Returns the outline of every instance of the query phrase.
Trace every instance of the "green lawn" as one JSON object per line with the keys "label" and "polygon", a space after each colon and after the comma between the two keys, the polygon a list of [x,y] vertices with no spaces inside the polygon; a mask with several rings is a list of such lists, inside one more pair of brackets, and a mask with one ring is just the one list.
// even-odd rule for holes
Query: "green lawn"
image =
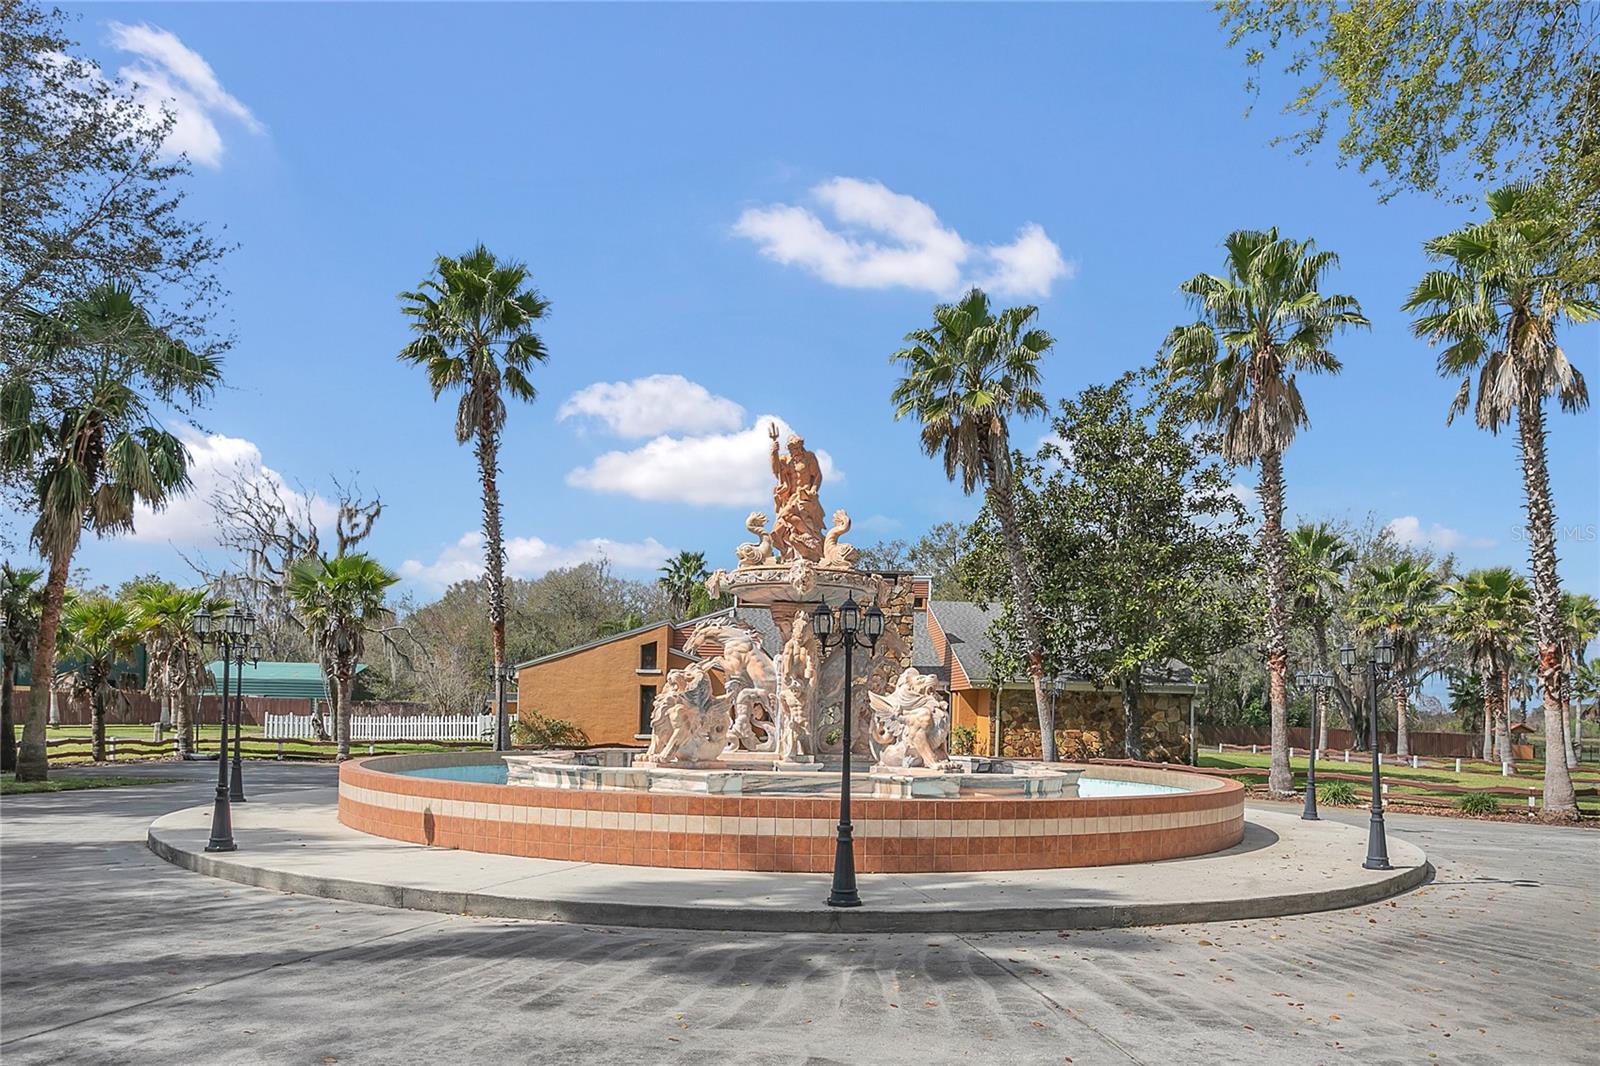
{"label": "green lawn", "polygon": [[43,782],[17,782],[13,774],[0,774],[0,795],[24,794],[172,783],[178,779],[165,778],[99,775],[94,776],[80,775],[54,776]]}
{"label": "green lawn", "polygon": [[[1389,787],[1389,795],[1401,801],[1408,795],[1454,802],[1460,794],[1429,789],[1430,783],[1482,788],[1509,787],[1542,793],[1543,783],[1542,764],[1521,763],[1513,776],[1505,777],[1489,768],[1471,769],[1472,764],[1466,763],[1461,774],[1454,773],[1453,766],[1436,768],[1383,765],[1383,780]],[[1226,769],[1266,769],[1271,761],[1269,753],[1203,751],[1199,752],[1199,766]],[[1341,752],[1337,757],[1318,759],[1318,780],[1332,780],[1323,776],[1327,773],[1366,775],[1370,772],[1370,757],[1352,752],[1350,763],[1344,763]],[[1576,788],[1600,787],[1600,769],[1584,765],[1574,772]],[[1299,755],[1290,761],[1297,788],[1303,788],[1308,759]],[[1579,804],[1584,811],[1600,813],[1600,797],[1580,797]],[[1527,800],[1509,795],[1497,797],[1503,808],[1523,807]],[[1363,783],[1350,782],[1365,799],[1370,793]],[[1251,778],[1252,783],[1264,782],[1264,778]]]}

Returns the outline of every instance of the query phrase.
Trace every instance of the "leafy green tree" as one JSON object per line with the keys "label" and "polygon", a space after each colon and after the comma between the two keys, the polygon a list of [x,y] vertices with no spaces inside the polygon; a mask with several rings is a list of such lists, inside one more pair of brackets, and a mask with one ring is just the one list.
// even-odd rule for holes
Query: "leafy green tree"
{"label": "leafy green tree", "polygon": [[1481,678],[1475,674],[1451,670],[1448,676],[1449,705],[1463,731],[1469,735],[1479,733],[1482,727],[1485,705],[1483,683]]}
{"label": "leafy green tree", "polygon": [[964,584],[964,565],[968,550],[967,541],[969,529],[964,523],[947,521],[934,524],[913,542],[902,539],[885,540],[862,548],[858,564],[861,568],[871,570],[906,571],[929,578],[934,596],[946,600],[964,600],[970,598]]}
{"label": "leafy green tree", "polygon": [[1010,420],[1045,413],[1046,405],[1040,390],[1039,360],[1055,346],[1052,336],[1034,325],[1039,310],[1032,306],[1011,307],[995,313],[983,291],[974,287],[958,303],[935,306],[933,326],[916,329],[904,336],[907,345],[891,357],[904,367],[904,375],[891,394],[897,420],[913,415],[921,424],[921,444],[927,456],[941,457],[946,475],[969,495],[982,486],[986,507],[993,514],[1005,543],[1011,579],[1008,604],[1026,647],[1026,668],[1032,679],[1044,761],[1055,760],[1054,706],[1046,690],[1043,634],[1025,546],[1025,537],[1016,516],[1013,496],[1015,477],[1010,440]]}
{"label": "leafy green tree", "polygon": [[[1062,405],[1050,425],[1055,439],[1021,467],[1017,502],[1053,676],[1080,676],[1121,693],[1123,748],[1129,759],[1146,756],[1141,691],[1153,679],[1166,679],[1179,663],[1196,669],[1243,639],[1248,623],[1246,518],[1220,457],[1218,435],[1199,432],[1159,393],[1136,398],[1134,392],[1150,376],[1126,374],[1110,386],[1092,386]],[[990,513],[984,512],[973,558],[976,590],[989,596],[1006,588],[1010,570],[1003,535]],[[1016,663],[1027,653],[1005,610],[990,636],[1003,663]],[[1155,755],[1173,759],[1179,752],[1158,751]]]}
{"label": "leafy green tree", "polygon": [[[34,679],[53,677],[57,633],[72,557],[86,528],[102,536],[132,530],[136,503],[159,509],[189,486],[187,450],[174,435],[160,427],[153,404],[199,403],[221,379],[217,359],[194,352],[152,322],[127,287],[104,284],[48,313],[29,310],[29,349],[41,360],[75,366],[70,389],[22,375],[10,377],[0,389],[0,473],[28,476],[37,514],[31,540],[49,563],[32,670]],[[49,685],[34,684],[24,725],[17,770],[19,780],[45,780],[47,772],[44,738]]]}
{"label": "leafy green tree", "polygon": [[1170,376],[1188,381],[1197,413],[1222,429],[1222,453],[1230,463],[1259,463],[1260,553],[1265,573],[1265,648],[1269,674],[1272,745],[1268,791],[1279,796],[1292,795],[1293,781],[1287,754],[1287,659],[1291,613],[1288,550],[1283,526],[1284,500],[1283,454],[1308,420],[1297,382],[1298,373],[1337,373],[1342,364],[1327,347],[1336,332],[1369,324],[1353,296],[1324,294],[1320,289],[1324,276],[1337,265],[1337,256],[1306,242],[1284,239],[1275,230],[1237,231],[1227,236],[1225,274],[1198,274],[1180,286],[1200,315],[1198,321],[1172,329],[1164,343],[1164,362]]}
{"label": "leafy green tree", "polygon": [[1369,634],[1387,635],[1394,650],[1394,661],[1390,677],[1396,716],[1396,754],[1403,756],[1409,755],[1407,712],[1412,684],[1415,680],[1422,644],[1432,631],[1438,618],[1442,581],[1431,565],[1419,559],[1403,559],[1391,565],[1365,568],[1357,584],[1353,613],[1356,625]]}
{"label": "leafy green tree", "polygon": [[1448,595],[1443,614],[1445,632],[1461,647],[1472,667],[1477,670],[1483,695],[1485,731],[1483,758],[1497,760],[1511,763],[1506,701],[1507,679],[1513,666],[1522,637],[1532,620],[1532,596],[1526,581],[1507,567],[1474,570],[1445,588]]}
{"label": "leafy green tree", "polygon": [[[1567,412],[1588,407],[1585,379],[1557,344],[1556,326],[1600,319],[1600,262],[1593,235],[1581,238],[1560,198],[1541,186],[1514,185],[1489,194],[1490,219],[1428,241],[1427,253],[1446,267],[1425,274],[1403,307],[1415,314],[1414,333],[1442,346],[1437,365],[1441,376],[1463,379],[1446,421],[1472,407],[1478,426],[1496,434],[1515,418],[1521,456],[1537,630],[1538,669],[1547,730],[1565,729],[1560,699],[1563,659],[1555,512],[1548,470],[1545,400],[1552,397]],[[1551,815],[1577,816],[1576,800],[1561,746],[1546,744],[1544,810]],[[1473,403],[1473,376],[1479,382]]]}
{"label": "leafy green tree", "polygon": [[434,275],[400,297],[415,337],[399,354],[399,360],[424,368],[435,400],[446,392],[461,392],[454,430],[458,444],[474,442],[481,488],[489,621],[491,628],[496,702],[500,697],[502,667],[506,660],[505,556],[498,485],[500,436],[506,422],[508,398],[532,403],[538,394],[527,374],[549,356],[543,341],[532,327],[549,312],[549,304],[529,283],[529,272],[523,263],[499,260],[482,243],[460,257],[437,256]]}
{"label": "leafy green tree", "polygon": [[[1339,531],[1327,522],[1300,524],[1287,536],[1294,619],[1312,638],[1316,666],[1334,678],[1334,690],[1348,719],[1352,700],[1342,673],[1336,669],[1330,653],[1329,625],[1348,592],[1348,581],[1357,557],[1356,551]],[[1327,750],[1328,713],[1320,716],[1320,732],[1314,743],[1318,750]]]}
{"label": "leafy green tree", "polygon": [[658,582],[667,596],[678,618],[689,616],[697,591],[702,590],[708,575],[705,552],[681,551],[660,568]]}
{"label": "leafy green tree", "polygon": [[0,677],[0,771],[12,772],[16,769],[17,757],[14,724],[14,685],[17,665],[32,656],[33,644],[38,628],[43,595],[38,584],[44,573],[38,569],[16,568],[8,562],[0,564],[0,658],[3,662],[3,673]]}
{"label": "leafy green tree", "polygon": [[25,309],[59,306],[79,297],[107,279],[119,279],[165,331],[214,356],[227,340],[209,335],[208,323],[223,293],[216,272],[229,247],[210,238],[204,226],[185,217],[183,210],[189,163],[162,151],[177,116],[170,111],[155,115],[124,80],[106,78],[95,63],[77,54],[62,11],[24,0],[0,0],[0,171],[4,176],[4,223],[0,227],[0,348],[35,374],[71,376],[76,370],[64,353],[47,353],[28,347]]}
{"label": "leafy green tree", "polygon": [[349,758],[352,690],[368,633],[393,616],[385,604],[387,590],[400,580],[365,553],[357,553],[326,559],[313,556],[292,566],[286,587],[330,681],[329,692],[334,711],[338,761]]}
{"label": "leafy green tree", "polygon": [[1474,187],[1512,175],[1554,172],[1592,193],[1596,188],[1600,122],[1600,71],[1595,44],[1600,28],[1600,8],[1574,0],[1368,0],[1353,4],[1331,0],[1223,0],[1218,6],[1231,46],[1243,47],[1251,92],[1259,92],[1269,52],[1281,54],[1283,79],[1295,84],[1284,110],[1304,124],[1285,139],[1298,152],[1311,152],[1332,138],[1341,163],[1352,163],[1373,177],[1386,199],[1402,189],[1442,191],[1459,179]]}
{"label": "leafy green tree", "polygon": [[[66,605],[62,615],[61,651],[72,663],[75,690],[89,696],[92,709],[91,744],[93,761],[104,762],[106,757],[105,730],[106,701],[112,690],[112,678],[117,662],[131,653],[138,643],[135,611],[122,601],[103,596],[74,597]],[[34,688],[47,688],[42,684],[35,684]]]}

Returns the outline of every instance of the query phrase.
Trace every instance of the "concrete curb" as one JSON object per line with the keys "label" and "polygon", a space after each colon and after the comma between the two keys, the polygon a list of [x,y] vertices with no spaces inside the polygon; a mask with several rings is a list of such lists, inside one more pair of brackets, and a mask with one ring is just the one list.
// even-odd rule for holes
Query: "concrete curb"
{"label": "concrete curb", "polygon": [[870,905],[857,909],[758,909],[705,905],[637,904],[607,900],[545,899],[506,896],[485,892],[424,889],[395,884],[316,876],[256,866],[227,856],[189,849],[162,838],[153,827],[146,836],[149,849],[164,860],[191,871],[260,888],[394,908],[453,914],[613,926],[781,933],[857,933],[976,932],[1076,930],[1244,920],[1342,909],[1370,904],[1409,891],[1433,879],[1432,863],[1397,869],[1386,879],[1332,889],[1229,899],[1101,905],[1016,906],[987,909],[914,908],[874,909]]}

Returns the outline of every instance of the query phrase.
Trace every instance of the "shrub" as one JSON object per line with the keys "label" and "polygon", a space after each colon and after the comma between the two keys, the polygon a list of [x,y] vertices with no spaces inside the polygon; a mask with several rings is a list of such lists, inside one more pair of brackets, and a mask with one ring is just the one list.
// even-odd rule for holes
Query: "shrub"
{"label": "shrub", "polygon": [[957,725],[951,730],[949,748],[951,755],[973,755],[976,743],[976,731],[970,727]]}
{"label": "shrub", "polygon": [[1332,781],[1321,784],[1317,790],[1317,798],[1319,803],[1335,806],[1347,806],[1354,805],[1359,801],[1354,787],[1351,783],[1343,781]]}
{"label": "shrub", "polygon": [[1485,793],[1468,793],[1459,797],[1455,806],[1464,813],[1474,815],[1484,815],[1497,813],[1499,809],[1499,802],[1493,795]]}
{"label": "shrub", "polygon": [[519,746],[538,748],[581,747],[589,745],[589,740],[585,732],[576,724],[566,720],[548,717],[531,708],[521,714],[512,725],[513,741]]}

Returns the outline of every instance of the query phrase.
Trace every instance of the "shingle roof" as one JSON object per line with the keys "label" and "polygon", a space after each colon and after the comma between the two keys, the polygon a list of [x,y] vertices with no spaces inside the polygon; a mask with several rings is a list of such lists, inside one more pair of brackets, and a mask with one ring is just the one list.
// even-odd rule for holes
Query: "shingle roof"
{"label": "shingle roof", "polygon": [[[991,624],[998,613],[998,607],[987,607],[968,602],[935,600],[928,603],[929,610],[935,613],[954,656],[974,687],[987,687],[993,680],[988,657],[993,646],[989,633]],[[1173,658],[1159,668],[1146,670],[1145,683],[1156,685],[1187,685],[1192,683],[1192,670],[1185,664]],[[1061,681],[1083,684],[1087,679],[1080,675],[1063,675]]]}

